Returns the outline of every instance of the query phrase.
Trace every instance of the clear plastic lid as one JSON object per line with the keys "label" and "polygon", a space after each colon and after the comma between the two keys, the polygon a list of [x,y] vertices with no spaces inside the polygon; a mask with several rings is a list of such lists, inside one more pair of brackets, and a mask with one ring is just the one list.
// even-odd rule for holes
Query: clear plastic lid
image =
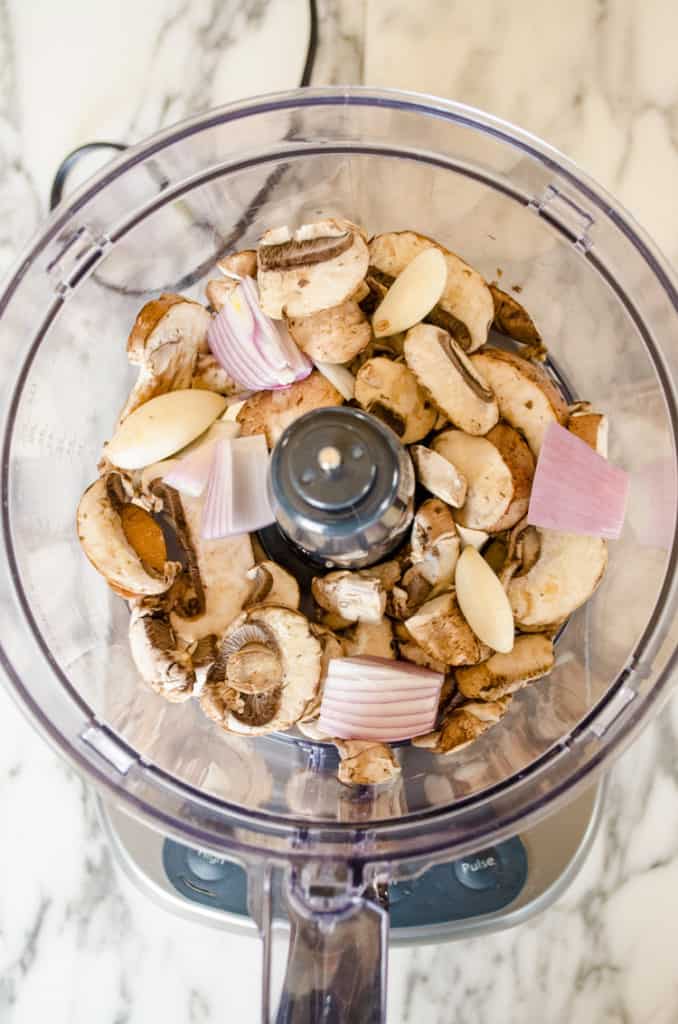
{"label": "clear plastic lid", "polygon": [[[401,864],[401,871],[496,840],[566,799],[632,737],[666,694],[675,655],[676,372],[678,361],[678,307],[675,284],[665,261],[620,206],[545,144],[477,111],[414,94],[328,89],[277,95],[212,111],[131,148],[60,206],[21,258],[0,299],[2,454],[2,657],[10,688],[48,737],[84,774],[152,824],[185,839],[234,855],[280,859],[314,856]],[[252,244],[266,227],[340,214],[365,225],[370,232],[411,228],[439,239],[509,291],[518,287],[572,393],[591,401],[611,418],[610,458],[631,474],[631,496],[623,537],[610,546],[609,570],[594,599],[574,616],[557,644],[557,666],[547,679],[517,694],[504,721],[467,749],[444,758],[401,746],[402,782],[383,791],[350,790],[336,782],[334,752],[284,735],[252,740],[223,734],[194,705],[168,705],[139,684],[127,643],[128,610],[82,557],[74,527],[74,512],[133,379],[123,348],[139,306],[163,290],[200,298],[220,254]]]}

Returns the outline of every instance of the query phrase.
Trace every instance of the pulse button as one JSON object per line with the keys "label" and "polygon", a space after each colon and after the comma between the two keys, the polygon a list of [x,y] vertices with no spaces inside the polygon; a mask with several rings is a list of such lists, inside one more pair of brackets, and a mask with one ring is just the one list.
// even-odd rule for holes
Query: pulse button
{"label": "pulse button", "polygon": [[467,888],[479,891],[484,891],[501,887],[503,874],[501,858],[496,848],[491,847],[454,862],[454,872],[459,882]]}

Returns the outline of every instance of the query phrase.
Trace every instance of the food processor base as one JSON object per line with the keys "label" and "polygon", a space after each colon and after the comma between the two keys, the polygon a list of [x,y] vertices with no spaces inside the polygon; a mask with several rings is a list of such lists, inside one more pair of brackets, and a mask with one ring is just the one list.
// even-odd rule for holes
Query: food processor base
{"label": "food processor base", "polygon": [[[591,787],[565,807],[519,835],[458,860],[431,867],[417,878],[390,885],[390,943],[394,944],[438,943],[516,926],[550,906],[573,881],[590,848],[598,828],[604,796],[604,784]],[[118,869],[138,890],[169,911],[192,920],[242,934],[258,935],[257,926],[247,912],[246,871],[239,865],[186,846],[163,836],[100,800],[98,804],[101,822]],[[285,931],[289,926],[279,894],[273,893],[273,927]]]}

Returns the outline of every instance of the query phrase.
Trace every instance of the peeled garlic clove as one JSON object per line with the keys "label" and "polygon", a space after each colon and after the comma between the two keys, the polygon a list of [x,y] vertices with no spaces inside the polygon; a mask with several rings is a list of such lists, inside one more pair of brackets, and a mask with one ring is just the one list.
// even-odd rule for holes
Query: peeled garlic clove
{"label": "peeled garlic clove", "polygon": [[488,564],[475,548],[468,546],[462,552],[458,560],[455,571],[455,581],[457,601],[462,612],[472,630],[479,639],[497,652],[508,653],[514,648],[514,626],[512,610],[506,593],[500,581]]}
{"label": "peeled garlic clove", "polygon": [[447,266],[444,255],[439,249],[431,247],[419,252],[397,277],[373,315],[373,327],[376,338],[387,337],[408,329],[422,320],[438,302],[444,291],[447,279]]}
{"label": "peeled garlic clove", "polygon": [[489,539],[489,534],[484,531],[463,527],[457,524],[457,532],[461,541],[462,549],[468,546],[473,546],[476,550],[480,550]]}
{"label": "peeled garlic clove", "polygon": [[314,364],[320,373],[333,385],[346,401],[350,401],[354,398],[355,390],[355,378],[348,368],[340,364],[333,364],[318,360],[314,360]]}
{"label": "peeled garlic clove", "polygon": [[152,463],[163,460],[183,448],[205,431],[226,408],[226,399],[219,394],[198,389],[182,389],[158,396],[139,407],[124,420],[105,449],[105,455],[113,465],[125,469],[140,469]]}

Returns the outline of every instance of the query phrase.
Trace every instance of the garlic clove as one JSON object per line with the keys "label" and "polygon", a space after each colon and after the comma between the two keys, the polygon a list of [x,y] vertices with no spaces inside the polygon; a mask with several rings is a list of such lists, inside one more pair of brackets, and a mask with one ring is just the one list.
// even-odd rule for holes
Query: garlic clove
{"label": "garlic clove", "polygon": [[391,286],[373,315],[373,327],[376,338],[389,336],[408,329],[422,320],[438,302],[445,288],[447,277],[447,265],[443,254],[439,249],[431,247],[424,250],[414,257],[399,275]]}
{"label": "garlic clove", "polygon": [[499,579],[485,560],[474,547],[468,546],[462,552],[458,560],[455,572],[455,581],[457,602],[468,624],[478,638],[494,650],[503,653],[509,653],[514,647],[514,626],[512,610],[506,593]]}
{"label": "garlic clove", "polygon": [[198,389],[180,389],[156,397],[139,407],[125,419],[105,448],[104,454],[114,466],[129,470],[140,469],[150,464],[167,458],[187,445],[206,430],[226,408],[225,397],[215,393]]}

